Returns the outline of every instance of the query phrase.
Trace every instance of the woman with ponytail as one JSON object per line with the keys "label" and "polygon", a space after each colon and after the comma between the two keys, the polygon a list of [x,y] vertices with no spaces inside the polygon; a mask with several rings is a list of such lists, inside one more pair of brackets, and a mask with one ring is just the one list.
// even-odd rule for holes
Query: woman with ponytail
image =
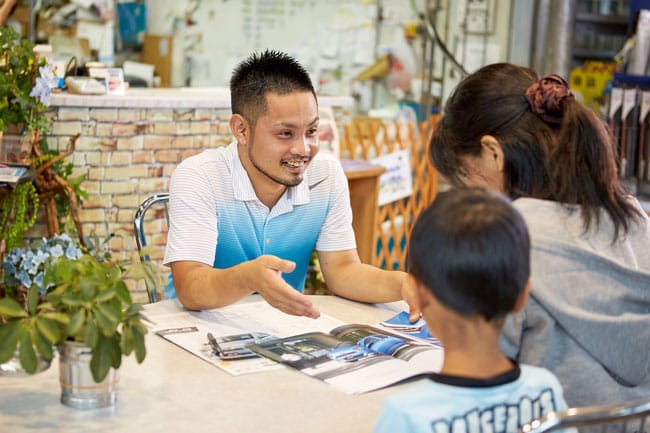
{"label": "woman with ponytail", "polygon": [[503,350],[516,361],[546,367],[560,378],[569,406],[610,403],[650,396],[650,221],[636,199],[625,190],[618,177],[616,147],[604,123],[591,111],[575,100],[565,80],[554,73],[540,78],[531,70],[502,62],[483,67],[461,82],[446,103],[442,118],[432,137],[430,155],[439,172],[454,184],[483,185],[507,194],[524,217],[531,235],[531,297],[525,309],[507,321],[502,337]]}

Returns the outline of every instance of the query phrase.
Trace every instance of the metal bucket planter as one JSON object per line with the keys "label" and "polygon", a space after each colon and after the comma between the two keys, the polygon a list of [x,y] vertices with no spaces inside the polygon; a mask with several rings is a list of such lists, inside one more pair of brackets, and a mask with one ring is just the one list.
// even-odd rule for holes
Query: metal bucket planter
{"label": "metal bucket planter", "polygon": [[113,406],[117,400],[118,371],[112,368],[104,380],[98,383],[94,381],[90,368],[90,361],[92,354],[91,349],[82,344],[74,342],[66,342],[58,347],[60,355],[60,368],[61,402],[66,405],[77,409],[90,409]]}

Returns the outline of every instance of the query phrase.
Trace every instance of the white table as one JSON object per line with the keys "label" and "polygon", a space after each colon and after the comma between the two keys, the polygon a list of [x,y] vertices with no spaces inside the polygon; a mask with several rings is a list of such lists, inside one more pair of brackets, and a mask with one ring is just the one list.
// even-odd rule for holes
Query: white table
{"label": "white table", "polygon": [[[46,372],[26,377],[0,377],[0,433],[50,432],[126,433],[177,432],[191,433],[302,432],[309,433],[370,432],[378,415],[383,398],[405,384],[361,395],[344,394],[325,383],[288,368],[234,377],[150,332],[147,336],[147,356],[143,364],[138,364],[132,355],[124,359],[121,369],[117,404],[111,408],[88,410],[71,409],[61,404],[57,358]],[[378,323],[407,307],[402,303],[368,305],[328,296],[312,296],[314,303],[322,312],[349,323]],[[260,300],[255,295],[247,300]]]}

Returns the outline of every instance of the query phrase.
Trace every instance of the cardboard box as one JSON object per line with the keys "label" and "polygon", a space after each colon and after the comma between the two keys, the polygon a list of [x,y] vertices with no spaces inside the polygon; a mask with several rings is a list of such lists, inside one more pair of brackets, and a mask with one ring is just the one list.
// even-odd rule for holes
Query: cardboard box
{"label": "cardboard box", "polygon": [[141,61],[154,66],[155,74],[160,77],[160,87],[181,87],[185,85],[185,79],[184,75],[182,41],[179,36],[161,35],[155,35],[147,34],[144,38]]}

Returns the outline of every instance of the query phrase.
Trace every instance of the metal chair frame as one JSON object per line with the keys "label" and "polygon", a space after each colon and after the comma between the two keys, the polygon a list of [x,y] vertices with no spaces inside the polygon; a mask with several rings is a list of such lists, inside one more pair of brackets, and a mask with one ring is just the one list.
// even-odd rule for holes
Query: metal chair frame
{"label": "metal chair frame", "polygon": [[[167,204],[169,200],[169,193],[159,193],[147,197],[140,205],[136,211],[134,217],[134,231],[137,247],[141,262],[146,264],[152,260],[148,254],[142,254],[142,250],[147,244],[146,236],[144,226],[144,222],[147,212],[152,206],[157,205],[164,204],[165,215],[168,226],[169,224],[169,214]],[[150,303],[158,302],[159,298],[156,286],[152,288],[150,283],[146,282],[147,295]]]}
{"label": "metal chair frame", "polygon": [[601,427],[600,432],[625,432],[648,433],[647,427],[650,427],[650,399],[642,399],[616,404],[587,406],[568,409],[564,411],[553,412],[522,427],[521,433],[543,433],[567,429],[591,426],[595,428],[588,431],[598,431],[597,427]]}

